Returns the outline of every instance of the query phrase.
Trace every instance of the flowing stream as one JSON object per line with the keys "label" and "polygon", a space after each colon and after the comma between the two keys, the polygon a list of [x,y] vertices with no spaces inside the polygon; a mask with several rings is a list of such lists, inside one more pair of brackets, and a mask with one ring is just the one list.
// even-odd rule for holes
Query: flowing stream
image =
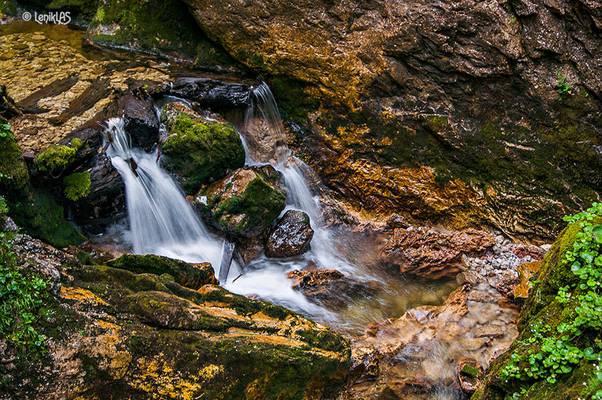
{"label": "flowing stream", "polygon": [[[282,214],[291,209],[303,211],[309,215],[314,234],[309,251],[300,256],[288,259],[271,259],[262,254],[243,269],[233,261],[228,278],[222,285],[234,293],[261,298],[305,314],[318,321],[344,329],[362,331],[369,323],[383,320],[392,315],[399,315],[409,307],[420,304],[434,304],[451,290],[451,285],[428,285],[387,279],[362,266],[361,260],[350,261],[351,249],[362,247],[361,239],[344,247],[340,234],[329,227],[324,219],[320,198],[314,193],[307,177],[313,174],[309,167],[293,155],[287,144],[286,135],[275,100],[268,86],[263,83],[253,90],[241,136],[245,149],[247,166],[271,165],[281,173],[287,194],[286,207]],[[225,241],[211,234],[197,216],[174,180],[161,168],[156,151],[150,153],[132,147],[122,119],[114,118],[107,122],[108,155],[125,182],[129,228],[124,235],[135,253],[142,254],[153,253],[192,262],[210,261],[218,277]],[[290,271],[309,268],[335,269],[356,280],[377,282],[383,289],[378,296],[350,301],[346,308],[335,312],[307,299],[302,293],[292,288],[292,281],[286,276]]]}

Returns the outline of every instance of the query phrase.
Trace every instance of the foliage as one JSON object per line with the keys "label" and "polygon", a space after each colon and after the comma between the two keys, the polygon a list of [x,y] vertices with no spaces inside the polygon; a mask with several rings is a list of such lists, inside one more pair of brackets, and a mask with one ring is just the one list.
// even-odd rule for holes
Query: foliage
{"label": "foliage", "polygon": [[559,96],[563,96],[569,94],[571,94],[572,90],[572,89],[571,85],[567,82],[567,77],[560,71],[558,71],[556,76],[557,80],[556,85],[556,90]]}
{"label": "foliage", "polygon": [[20,191],[26,186],[29,179],[27,168],[22,158],[22,154],[14,135],[11,130],[10,124],[6,123],[0,123],[0,188],[7,192]]}
{"label": "foliage", "polygon": [[[536,381],[544,380],[551,384],[556,383],[560,376],[571,373],[583,360],[599,363],[602,359],[602,342],[599,336],[602,329],[602,226],[601,222],[602,212],[602,203],[594,203],[590,209],[572,216],[565,217],[565,221],[580,227],[571,246],[565,253],[561,261],[561,266],[569,269],[576,278],[574,283],[560,287],[557,292],[555,300],[564,307],[562,321],[553,327],[548,324],[537,324],[531,328],[531,334],[525,339],[518,342],[518,347],[526,348],[526,351],[515,351],[510,357],[510,361],[501,369],[500,376],[502,380]],[[594,379],[598,381],[595,385],[602,386],[602,374],[597,372]],[[602,398],[602,390],[598,390],[593,398]]]}
{"label": "foliage", "polygon": [[89,194],[91,186],[91,177],[89,172],[83,172],[79,173],[74,173],[64,178],[63,182],[64,184],[64,191],[66,198],[72,201],[77,201],[85,197]]}
{"label": "foliage", "polygon": [[4,218],[5,218],[9,211],[7,203],[4,197],[0,195],[0,224]]}
{"label": "foliage", "polygon": [[53,175],[62,173],[75,159],[77,152],[82,145],[81,139],[74,138],[70,146],[66,145],[52,145],[36,157],[35,162],[36,167],[42,172],[46,172]]}
{"label": "foliage", "polygon": [[37,275],[25,273],[18,269],[14,252],[13,254],[11,239],[8,233],[0,232],[0,336],[6,339],[20,350],[33,351],[42,351],[45,347],[45,336],[36,329],[36,324],[44,311],[43,307],[45,299],[49,296],[49,283]]}
{"label": "foliage", "polygon": [[10,139],[14,138],[14,136],[11,130],[11,125],[7,123],[0,123],[0,139]]}

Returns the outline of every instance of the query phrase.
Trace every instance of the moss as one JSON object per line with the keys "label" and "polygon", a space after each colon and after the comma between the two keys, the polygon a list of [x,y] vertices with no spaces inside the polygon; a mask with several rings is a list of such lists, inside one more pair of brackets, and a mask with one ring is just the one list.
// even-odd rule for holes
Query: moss
{"label": "moss", "polygon": [[277,217],[284,208],[286,198],[283,192],[260,173],[255,173],[254,178],[249,182],[241,193],[227,198],[215,197],[210,199],[210,204],[212,217],[223,231],[238,237],[252,236],[266,230]]}
{"label": "moss", "polygon": [[81,140],[75,138],[70,145],[52,145],[44,151],[37,155],[35,162],[36,167],[40,172],[44,172],[54,176],[59,175],[67,169],[75,159],[78,151],[82,144]]}
{"label": "moss", "polygon": [[242,167],[245,159],[244,150],[240,137],[231,125],[223,123],[205,122],[195,119],[184,113],[180,113],[169,127],[169,136],[163,147],[163,166],[169,171],[176,174],[180,179],[185,191],[190,194],[194,193],[203,185],[224,177],[231,170]]}
{"label": "moss", "polygon": [[72,201],[77,201],[85,197],[89,194],[91,186],[91,177],[89,172],[84,172],[80,173],[74,173],[64,178],[63,182],[64,184],[64,193],[66,198]]}
{"label": "moss", "polygon": [[18,194],[23,192],[27,188],[29,181],[29,175],[24,160],[23,162],[22,153],[20,148],[11,132],[7,128],[0,137],[0,190],[6,194]]}
{"label": "moss", "polygon": [[302,124],[306,121],[308,113],[312,112],[318,109],[319,105],[319,100],[317,97],[314,89],[303,82],[283,76],[274,76],[269,82],[274,95],[278,100],[278,105],[284,119],[295,121]]}
{"label": "moss", "polygon": [[15,200],[10,204],[11,208],[11,215],[17,224],[22,227],[33,236],[53,245],[53,246],[62,248],[70,245],[79,244],[83,242],[85,238],[73,225],[65,219],[63,208],[50,193],[39,189],[33,189],[23,197]]}
{"label": "moss", "polygon": [[173,276],[176,282],[184,286],[196,289],[205,284],[209,284],[216,283],[213,268],[209,263],[197,264],[190,264],[186,262],[165,257],[153,255],[124,255],[115,260],[108,263],[111,267],[123,269],[137,273],[150,273],[158,275],[167,274]]}
{"label": "moss", "polygon": [[[91,35],[91,40],[99,44],[114,47],[125,47],[149,53],[187,60],[197,66],[213,67],[232,64],[232,61],[226,53],[209,41],[197,25],[185,6],[176,0],[144,0],[140,1],[118,0],[108,0],[100,3],[92,22]],[[105,33],[112,30],[105,28],[113,26],[119,27],[110,33]]]}

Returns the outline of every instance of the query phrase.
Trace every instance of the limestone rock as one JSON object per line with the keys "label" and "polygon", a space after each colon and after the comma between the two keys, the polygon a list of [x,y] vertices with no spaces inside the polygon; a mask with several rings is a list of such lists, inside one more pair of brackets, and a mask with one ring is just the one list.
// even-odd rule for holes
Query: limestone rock
{"label": "limestone rock", "polygon": [[280,258],[296,256],[308,251],[314,232],[310,224],[310,219],[308,215],[301,211],[289,210],[279,219],[269,233],[266,245],[266,256],[271,257]]}
{"label": "limestone rock", "polygon": [[140,94],[136,95],[129,93],[120,97],[118,101],[118,107],[124,119],[124,128],[130,136],[133,146],[149,150],[156,144],[159,138],[159,121],[154,108],[154,104],[151,97]]}

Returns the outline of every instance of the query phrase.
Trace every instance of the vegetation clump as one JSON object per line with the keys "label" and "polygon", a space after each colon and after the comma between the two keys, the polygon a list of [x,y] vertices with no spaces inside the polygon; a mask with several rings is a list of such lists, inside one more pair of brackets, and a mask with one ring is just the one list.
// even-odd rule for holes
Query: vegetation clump
{"label": "vegetation clump", "polygon": [[63,182],[64,184],[64,193],[66,198],[72,201],[77,201],[85,197],[89,194],[91,186],[91,177],[89,172],[83,172],[79,173],[74,173],[64,178]]}
{"label": "vegetation clump", "polygon": [[59,175],[74,161],[78,151],[82,144],[81,140],[77,138],[72,140],[71,145],[52,145],[47,149],[38,155],[35,160],[35,164],[39,171],[51,174],[52,175]]}
{"label": "vegetation clump", "polygon": [[27,168],[22,158],[22,154],[18,144],[12,132],[10,124],[0,122],[0,189],[6,193],[18,191],[22,191],[27,186],[29,178]]}
{"label": "vegetation clump", "polygon": [[[548,271],[542,271],[546,275],[535,292],[522,322],[526,330],[515,344],[509,359],[499,370],[499,377],[506,385],[516,381],[522,386],[520,390],[511,394],[512,399],[535,398],[535,393],[545,393],[540,382],[553,386],[570,379],[570,374],[583,374],[582,382],[576,382],[580,393],[570,393],[596,400],[602,400],[602,372],[599,365],[602,360],[602,203],[594,203],[590,209],[564,219],[571,224],[559,242],[547,257]],[[550,272],[550,266],[560,270]]]}

